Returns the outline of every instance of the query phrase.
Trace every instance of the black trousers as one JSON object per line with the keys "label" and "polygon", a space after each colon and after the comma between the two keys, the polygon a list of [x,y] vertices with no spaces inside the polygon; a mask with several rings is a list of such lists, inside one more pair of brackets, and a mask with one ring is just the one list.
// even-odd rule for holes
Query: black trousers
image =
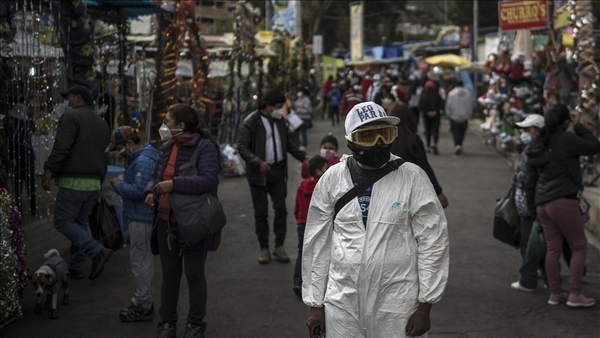
{"label": "black trousers", "polygon": [[32,214],[36,211],[36,191],[35,172],[35,168],[33,164],[27,166],[20,166],[15,168],[13,179],[13,193],[16,200],[18,209],[24,214],[23,205],[22,207],[23,198],[22,194],[23,186],[25,186],[29,198],[30,210]]}
{"label": "black trousers", "polygon": [[339,108],[338,106],[330,106],[329,109],[329,116],[333,125],[338,124],[340,123]]}
{"label": "black trousers", "polygon": [[415,124],[417,127],[418,129],[418,126],[420,118],[420,112],[418,107],[411,107],[411,109],[414,115],[415,119]]}
{"label": "black trousers", "polygon": [[329,108],[329,100],[327,96],[323,96],[322,98],[323,102],[322,109],[322,119],[325,119],[327,113]]}
{"label": "black trousers", "polygon": [[261,249],[269,247],[268,201],[268,195],[270,195],[273,206],[274,212],[273,231],[275,235],[275,246],[283,246],[285,239],[287,226],[286,221],[287,217],[287,213],[285,201],[287,194],[287,184],[285,162],[280,162],[280,164],[272,167],[270,171],[266,173],[266,186],[250,184],[250,189],[252,201],[254,209],[255,230],[259,243]]}
{"label": "black trousers", "polygon": [[424,111],[423,116],[425,126],[425,130],[426,146],[430,147],[431,142],[431,138],[433,138],[433,144],[437,146],[439,136],[439,132],[440,122],[441,118],[439,112],[433,118],[428,116]]}
{"label": "black trousers", "polygon": [[189,290],[189,310],[186,322],[196,325],[207,325],[202,321],[206,314],[207,292],[207,284],[205,274],[205,263],[207,255],[206,251],[187,250],[181,251],[178,242],[176,238],[169,238],[167,221],[159,219],[157,223],[157,237],[162,271],[161,302],[159,313],[161,319],[161,323],[168,323],[175,324],[178,319],[177,307],[182,273],[184,270]]}
{"label": "black trousers", "polygon": [[455,146],[462,146],[463,141],[465,136],[468,125],[468,121],[462,122],[457,122],[450,119],[451,133],[452,131],[453,141]]}

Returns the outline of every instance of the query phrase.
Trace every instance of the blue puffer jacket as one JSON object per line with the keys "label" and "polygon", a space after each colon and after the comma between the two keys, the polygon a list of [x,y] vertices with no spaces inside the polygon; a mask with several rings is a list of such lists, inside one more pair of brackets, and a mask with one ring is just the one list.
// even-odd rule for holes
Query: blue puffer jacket
{"label": "blue puffer jacket", "polygon": [[159,152],[152,145],[146,145],[132,153],[127,155],[127,160],[128,166],[126,170],[124,180],[116,182],[113,189],[123,198],[124,213],[127,220],[149,223],[153,223],[153,212],[144,206],[144,189],[149,181],[157,160]]}

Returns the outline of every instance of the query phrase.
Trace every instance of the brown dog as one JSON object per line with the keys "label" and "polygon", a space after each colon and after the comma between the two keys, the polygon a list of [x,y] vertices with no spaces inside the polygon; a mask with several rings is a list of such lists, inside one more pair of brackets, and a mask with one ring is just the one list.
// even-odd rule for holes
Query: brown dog
{"label": "brown dog", "polygon": [[37,298],[36,306],[33,312],[37,314],[41,313],[42,307],[42,303],[41,298],[45,290],[48,290],[46,304],[52,303],[51,312],[51,319],[58,319],[57,310],[57,298],[58,292],[61,286],[64,290],[63,304],[69,304],[69,300],[68,289],[70,277],[67,264],[59,255],[57,249],[50,249],[44,256],[46,260],[43,264],[32,276],[28,276],[34,287]]}

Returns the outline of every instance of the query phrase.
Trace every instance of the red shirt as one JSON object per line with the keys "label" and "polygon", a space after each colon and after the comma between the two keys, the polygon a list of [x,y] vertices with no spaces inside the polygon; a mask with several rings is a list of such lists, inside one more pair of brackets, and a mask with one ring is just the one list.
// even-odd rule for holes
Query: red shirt
{"label": "red shirt", "polygon": [[328,80],[324,83],[323,87],[323,91],[322,95],[323,97],[327,97],[332,85],[333,81]]}
{"label": "red shirt", "polygon": [[295,201],[294,214],[296,221],[298,225],[302,224],[306,224],[306,221],[311,198],[314,191],[316,185],[320,177],[312,176],[307,178],[302,181],[297,189],[297,192]]}

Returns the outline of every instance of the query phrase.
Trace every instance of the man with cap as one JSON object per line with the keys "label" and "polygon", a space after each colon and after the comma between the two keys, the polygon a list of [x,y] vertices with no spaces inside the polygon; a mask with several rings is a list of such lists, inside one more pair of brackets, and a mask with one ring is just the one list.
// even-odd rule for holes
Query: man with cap
{"label": "man with cap", "polygon": [[131,244],[130,258],[132,271],[137,289],[128,309],[122,310],[119,315],[120,319],[125,322],[146,321],[151,321],[154,315],[153,304],[154,256],[150,249],[150,240],[153,223],[153,212],[144,207],[144,196],[143,192],[152,174],[159,154],[157,150],[149,144],[142,145],[140,138],[135,129],[129,126],[121,126],[114,131],[111,136],[111,142],[105,152],[118,151],[127,159],[127,167],[123,180],[117,177],[113,178],[110,182],[116,193],[123,197],[124,212],[129,224],[129,232]]}
{"label": "man with cap", "polygon": [[80,85],[75,85],[60,93],[68,102],[69,109],[59,119],[54,145],[51,153],[44,165],[43,188],[49,192],[51,188],[50,181],[54,178],[59,188],[54,209],[54,227],[71,241],[69,265],[72,280],[85,278],[83,271],[86,255],[92,259],[92,267],[89,277],[92,281],[102,274],[105,265],[112,255],[112,250],[106,248],[99,242],[93,239],[88,233],[87,224],[88,217],[100,196],[101,183],[106,175],[107,165],[107,157],[104,151],[109,143],[109,136],[110,132],[105,122],[99,117],[91,106],[93,97],[89,89]]}
{"label": "man with cap", "polygon": [[430,306],[441,299],[447,281],[449,264],[449,250],[447,224],[443,209],[426,173],[416,165],[406,162],[380,179],[344,206],[334,216],[334,207],[337,201],[352,188],[398,157],[390,154],[390,148],[397,135],[398,117],[387,116],[383,107],[372,102],[365,102],[352,107],[345,121],[346,138],[353,155],[344,155],[339,164],[332,167],[322,176],[314,191],[310,204],[305,232],[302,263],[303,301],[310,309],[307,325],[311,334],[317,326],[330,338],[353,337],[399,337],[423,335],[430,329]]}
{"label": "man with cap", "polygon": [[254,209],[255,229],[260,247],[259,263],[265,264],[270,263],[269,242],[268,207],[268,195],[270,195],[273,203],[274,212],[273,231],[275,235],[275,248],[272,255],[281,262],[289,262],[290,260],[283,247],[287,228],[287,213],[285,201],[287,194],[287,156],[288,152],[300,162],[308,159],[307,154],[299,149],[292,141],[283,117],[283,106],[286,102],[286,97],[280,89],[272,89],[261,98],[259,104],[259,109],[251,113],[243,122],[239,131],[238,144],[239,154],[247,163],[246,175],[250,188],[252,201]]}
{"label": "man with cap", "polygon": [[346,90],[343,94],[340,104],[339,114],[345,117],[353,106],[357,104],[366,101],[361,91],[361,87],[357,80],[353,80],[349,89]]}

